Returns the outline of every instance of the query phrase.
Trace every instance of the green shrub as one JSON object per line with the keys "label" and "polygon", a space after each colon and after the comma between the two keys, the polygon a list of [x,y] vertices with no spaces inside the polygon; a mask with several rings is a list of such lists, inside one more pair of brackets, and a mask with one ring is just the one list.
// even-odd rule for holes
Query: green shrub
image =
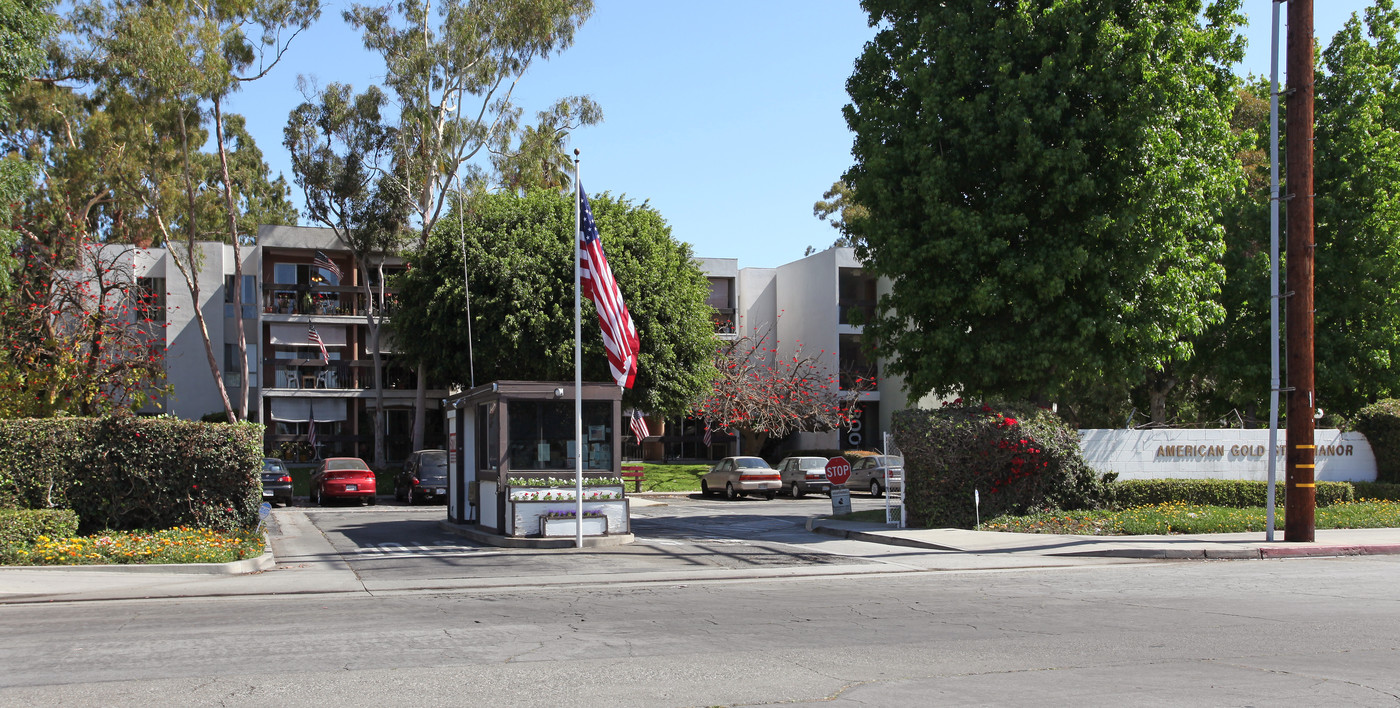
{"label": "green shrub", "polygon": [[1393,501],[1400,501],[1400,484],[1379,482],[1352,482],[1355,492],[1355,499],[1360,500],[1365,499],[1370,500]]}
{"label": "green shrub", "polygon": [[68,538],[77,534],[79,524],[77,515],[70,509],[0,509],[0,547],[31,544],[41,536],[52,538]]}
{"label": "green shrub", "polygon": [[1003,514],[1021,514],[1044,509],[1090,509],[1105,503],[1107,477],[1102,478],[1085,464],[1080,450],[1078,433],[1055,414],[1026,403],[989,402],[984,404],[946,406],[939,410],[908,410],[895,413],[893,429],[904,457],[906,505],[911,523],[916,526],[972,528],[975,524],[974,491],[980,494],[982,515],[988,518]]}
{"label": "green shrub", "polygon": [[[1110,484],[1110,493],[1114,509],[1124,509],[1170,503],[1183,503],[1196,505],[1240,508],[1263,507],[1267,500],[1267,481],[1212,479],[1150,479],[1146,480],[1122,480]],[[1353,485],[1347,482],[1317,482],[1315,490],[1316,505],[1320,507],[1355,500]],[[1284,506],[1284,486],[1276,483],[1276,506]]]}
{"label": "green shrub", "polygon": [[1365,436],[1373,451],[1377,466],[1377,481],[1385,483],[1400,483],[1400,399],[1385,399],[1367,406],[1359,411],[1355,420],[1355,429]]}
{"label": "green shrub", "polygon": [[262,426],[253,424],[214,424],[163,418],[124,417],[0,420],[0,479],[7,487],[4,493],[21,509],[70,508],[77,514],[81,531],[145,529],[153,530],[184,526],[219,529],[256,527],[261,500],[260,483]]}

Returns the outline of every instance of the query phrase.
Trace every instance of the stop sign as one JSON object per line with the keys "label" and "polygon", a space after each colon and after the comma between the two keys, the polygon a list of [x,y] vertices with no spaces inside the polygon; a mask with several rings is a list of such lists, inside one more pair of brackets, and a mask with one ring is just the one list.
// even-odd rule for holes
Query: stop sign
{"label": "stop sign", "polygon": [[825,473],[829,481],[834,485],[841,485],[846,483],[850,477],[851,471],[851,466],[845,458],[837,456],[829,459],[825,466]]}

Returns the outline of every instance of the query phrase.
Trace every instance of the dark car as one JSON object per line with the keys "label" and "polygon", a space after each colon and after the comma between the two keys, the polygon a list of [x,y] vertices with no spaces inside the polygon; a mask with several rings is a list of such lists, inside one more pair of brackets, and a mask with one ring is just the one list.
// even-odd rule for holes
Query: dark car
{"label": "dark car", "polygon": [[273,503],[280,503],[284,506],[290,506],[293,502],[292,479],[288,470],[282,460],[275,458],[264,458],[261,479],[264,499]]}
{"label": "dark car", "polygon": [[783,459],[777,467],[785,490],[794,498],[800,498],[810,492],[830,493],[831,485],[824,470],[829,458],[819,457],[795,456]]}
{"label": "dark car", "polygon": [[323,506],[336,499],[364,501],[368,505],[376,505],[376,481],[374,473],[362,459],[351,457],[334,457],[325,459],[312,475],[310,483],[310,498],[313,503],[318,503]]}
{"label": "dark car", "polygon": [[411,454],[396,479],[395,498],[400,501],[406,501],[411,505],[432,501],[445,504],[447,500],[448,467],[446,450],[421,450]]}

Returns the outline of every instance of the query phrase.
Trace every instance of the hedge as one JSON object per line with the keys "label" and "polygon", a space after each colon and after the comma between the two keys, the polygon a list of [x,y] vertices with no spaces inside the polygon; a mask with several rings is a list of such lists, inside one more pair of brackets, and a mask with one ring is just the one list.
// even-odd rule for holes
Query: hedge
{"label": "hedge", "polygon": [[39,537],[43,536],[51,538],[69,538],[77,534],[79,525],[77,516],[71,509],[0,509],[0,547],[23,545],[31,545]]}
{"label": "hedge", "polygon": [[1362,408],[1357,414],[1354,428],[1365,436],[1375,456],[1377,468],[1377,482],[1390,483],[1400,483],[1400,399],[1385,399]]}
{"label": "hedge", "polygon": [[[1200,505],[1238,508],[1263,507],[1267,501],[1267,481],[1211,479],[1148,479],[1115,481],[1108,487],[1114,508],[1121,509],[1175,502]],[[1316,506],[1324,506],[1355,500],[1356,496],[1350,482],[1316,482],[1315,494]],[[1282,485],[1276,484],[1276,506],[1284,506],[1284,495]]]}
{"label": "hedge", "polygon": [[1354,495],[1356,500],[1369,500],[1400,501],[1400,484],[1379,482],[1353,482],[1352,485],[1355,491]]}
{"label": "hedge", "polygon": [[789,450],[777,459],[767,460],[770,465],[776,466],[784,459],[788,457],[821,457],[829,459],[840,455],[853,464],[858,458],[880,454],[878,452],[865,450],[816,449]]}
{"label": "hedge", "polygon": [[262,426],[254,424],[217,424],[158,418],[121,417],[0,420],[0,497],[6,506],[34,509],[67,508],[76,512],[82,534],[102,530],[155,530],[184,526],[225,530],[256,527],[261,496]]}
{"label": "hedge", "polygon": [[931,528],[946,527],[973,528],[976,518],[974,494],[980,497],[980,510],[984,519],[1004,514],[1020,515],[1047,509],[1073,510],[1099,507],[1106,502],[1106,483],[1113,475],[1101,477],[1085,464],[1080,450],[1078,432],[1053,413],[1028,403],[987,402],[968,405],[950,405],[938,410],[907,410],[894,413],[893,431],[904,457],[905,504],[911,525]]}

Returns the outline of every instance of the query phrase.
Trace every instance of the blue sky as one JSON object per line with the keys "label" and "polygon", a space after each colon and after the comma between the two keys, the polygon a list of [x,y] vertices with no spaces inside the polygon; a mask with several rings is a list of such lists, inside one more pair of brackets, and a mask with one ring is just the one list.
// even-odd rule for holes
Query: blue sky
{"label": "blue sky", "polygon": [[[590,192],[608,191],[651,204],[670,222],[674,237],[693,244],[697,256],[740,258],[740,266],[772,267],[799,258],[808,245],[823,249],[837,236],[833,228],[812,216],[812,205],[850,164],[851,136],[840,113],[847,100],[844,87],[853,62],[873,32],[856,0],[712,0],[702,3],[643,0],[596,0],[596,10],[568,51],[532,67],[514,94],[527,119],[561,96],[588,94],[602,105],[605,123],[578,131],[571,144],[582,152],[582,181]],[[297,38],[281,66],[234,97],[228,110],[243,113],[273,172],[292,177],[281,139],[288,112],[303,99],[296,87],[299,74],[319,83],[347,82],[359,90],[382,79],[383,64],[362,49],[358,37],[339,18],[347,2],[330,2],[319,24]],[[1246,35],[1251,45],[1238,73],[1267,75],[1272,0],[1243,0],[1251,23]],[[1315,11],[1316,34],[1324,47],[1349,15],[1369,5],[1365,0],[1322,0]]]}

